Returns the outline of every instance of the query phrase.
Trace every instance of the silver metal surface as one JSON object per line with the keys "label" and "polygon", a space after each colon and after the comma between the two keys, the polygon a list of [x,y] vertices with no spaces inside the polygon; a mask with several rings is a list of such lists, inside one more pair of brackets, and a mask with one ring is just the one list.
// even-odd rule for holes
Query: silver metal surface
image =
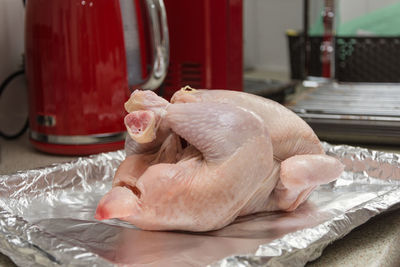
{"label": "silver metal surface", "polygon": [[136,87],[136,88],[153,90],[159,87],[165,78],[166,77],[169,63],[169,35],[167,21],[167,17],[165,8],[163,0],[145,0],[149,14],[150,20],[150,36],[153,44],[152,50],[154,59],[151,70],[149,76],[146,81],[142,84]]}
{"label": "silver metal surface", "polygon": [[321,139],[339,142],[366,142],[378,144],[400,144],[400,84],[353,84],[349,83],[339,84],[332,83],[330,84],[321,84],[317,87],[309,90],[298,98],[294,103],[288,106],[309,124]]}
{"label": "silver metal surface", "polygon": [[70,145],[75,145],[80,144],[78,145],[91,144],[99,144],[115,142],[121,141],[125,140],[126,132],[109,133],[105,134],[87,135],[63,136],[65,135],[50,135],[37,132],[31,130],[29,134],[32,139],[36,141],[53,144]]}
{"label": "silver metal surface", "polygon": [[238,218],[235,222],[220,230],[205,233],[169,232],[142,231],[120,220],[97,221],[93,218],[98,201],[110,188],[114,173],[119,164],[125,157],[125,153],[121,151],[106,153],[79,159],[73,162],[55,165],[44,168],[0,176],[0,251],[11,258],[19,266],[114,266],[118,265],[151,266],[302,266],[308,261],[317,258],[328,244],[342,237],[354,228],[362,224],[372,217],[388,210],[398,208],[400,201],[400,155],[375,151],[349,146],[335,146],[323,144],[327,153],[339,158],[346,166],[345,173],[336,181],[320,187],[312,193],[308,201],[292,212],[268,212]]}
{"label": "silver metal surface", "polygon": [[127,0],[119,0],[124,30],[124,34],[125,50],[127,59],[128,85],[133,89],[141,89],[154,90],[158,88],[166,77],[169,63],[169,35],[167,21],[166,12],[163,0],[148,0],[144,1],[149,15],[149,27],[151,43],[151,49],[153,61],[148,77],[144,80],[142,80],[140,49],[139,44],[138,27],[135,8],[136,9],[134,2]]}
{"label": "silver metal surface", "polygon": [[293,107],[293,111],[321,114],[359,115],[368,120],[368,116],[387,116],[400,118],[400,85],[375,85],[371,84],[367,85],[341,84],[336,85],[327,85],[318,87],[302,99],[299,100]]}

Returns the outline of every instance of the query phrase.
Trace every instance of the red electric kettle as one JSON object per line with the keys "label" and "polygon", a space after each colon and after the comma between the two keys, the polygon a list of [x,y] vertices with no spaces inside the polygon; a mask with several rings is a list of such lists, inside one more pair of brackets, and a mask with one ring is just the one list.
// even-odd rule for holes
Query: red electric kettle
{"label": "red electric kettle", "polygon": [[[50,153],[76,155],[90,154],[119,149],[124,146],[125,130],[123,119],[126,114],[123,107],[132,90],[137,88],[148,89],[156,89],[165,78],[169,59],[169,43],[165,9],[162,0],[64,0],[28,0],[26,7],[25,46],[26,64],[26,73],[28,81],[29,99],[30,140],[35,148]],[[150,70],[146,67],[148,51],[152,51]],[[151,40],[150,48],[146,46],[146,35]],[[148,12],[143,12],[141,7],[144,2]],[[145,32],[144,28],[149,29],[149,33]]]}

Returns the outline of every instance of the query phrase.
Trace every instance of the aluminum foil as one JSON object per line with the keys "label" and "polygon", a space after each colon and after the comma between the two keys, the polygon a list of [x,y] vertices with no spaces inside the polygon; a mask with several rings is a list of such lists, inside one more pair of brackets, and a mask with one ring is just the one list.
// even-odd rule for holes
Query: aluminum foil
{"label": "aluminum foil", "polygon": [[300,266],[320,256],[324,248],[333,241],[342,237],[377,214],[400,207],[400,155],[374,151],[348,146],[335,146],[324,144],[327,153],[337,157],[346,165],[346,170],[337,181],[321,186],[313,192],[308,201],[293,212],[266,212],[238,218],[234,223],[220,230],[206,233],[171,232],[159,232],[143,231],[117,219],[100,222],[93,218],[98,199],[110,189],[113,175],[116,169],[125,156],[122,151],[101,154],[79,159],[71,163],[61,164],[0,177],[0,251],[10,257],[17,265],[26,266],[113,266],[117,265],[152,266]]}

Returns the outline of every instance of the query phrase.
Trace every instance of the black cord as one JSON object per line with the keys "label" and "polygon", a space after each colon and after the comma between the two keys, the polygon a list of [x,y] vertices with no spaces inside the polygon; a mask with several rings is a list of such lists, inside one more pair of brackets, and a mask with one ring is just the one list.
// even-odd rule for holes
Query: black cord
{"label": "black cord", "polygon": [[[0,85],[0,97],[10,82],[15,78],[20,75],[23,75],[25,72],[25,70],[23,69],[15,72],[8,76]],[[13,139],[17,138],[23,134],[28,129],[29,123],[29,118],[27,118],[25,123],[22,129],[16,133],[14,134],[7,134],[3,133],[0,129],[0,137],[2,137],[9,140],[9,139]],[[26,0],[22,0],[23,4],[24,8],[26,4]]]}
{"label": "black cord", "polygon": [[[26,72],[23,70],[18,70],[7,77],[0,85],[0,97],[6,88],[9,83],[15,78],[20,75],[22,75]],[[22,129],[16,133],[14,134],[7,134],[3,133],[0,129],[0,137],[2,137],[6,139],[13,139],[17,138],[23,134],[27,129],[29,125],[29,119],[27,118],[25,123]]]}

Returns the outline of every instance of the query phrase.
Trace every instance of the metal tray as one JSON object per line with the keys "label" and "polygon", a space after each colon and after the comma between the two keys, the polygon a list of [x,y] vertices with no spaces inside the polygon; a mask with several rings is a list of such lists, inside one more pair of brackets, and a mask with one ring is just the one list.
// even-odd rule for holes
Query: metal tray
{"label": "metal tray", "polygon": [[112,152],[79,159],[70,163],[60,164],[38,169],[0,176],[0,251],[11,258],[19,266],[112,266],[116,265],[149,266],[278,266],[301,266],[321,255],[323,249],[331,242],[344,236],[350,231],[376,215],[399,206],[400,198],[400,155],[374,151],[348,146],[333,146],[325,143],[324,146],[328,154],[338,157],[346,166],[346,170],[338,180],[315,190],[307,202],[291,213],[279,212],[262,213],[239,218],[232,224],[218,231],[203,233],[143,231],[118,220],[111,220],[103,222],[97,221],[93,218],[98,199],[110,188],[113,175],[115,170],[124,157],[124,151]]}

